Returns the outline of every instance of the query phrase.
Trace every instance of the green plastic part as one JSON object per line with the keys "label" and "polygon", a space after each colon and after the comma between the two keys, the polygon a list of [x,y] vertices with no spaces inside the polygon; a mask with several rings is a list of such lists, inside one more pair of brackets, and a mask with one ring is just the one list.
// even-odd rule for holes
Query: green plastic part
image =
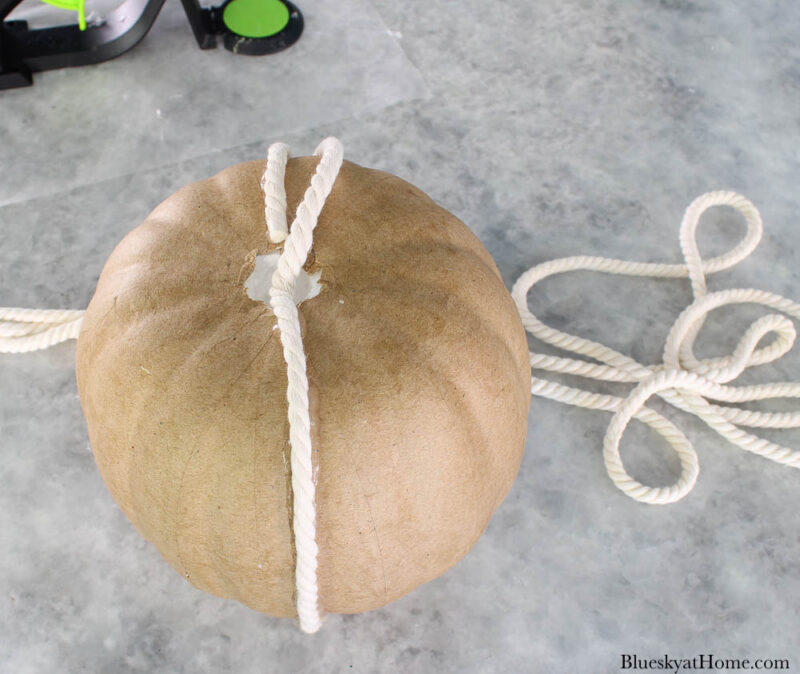
{"label": "green plastic part", "polygon": [[59,8],[78,12],[78,22],[80,30],[84,31],[87,27],[85,15],[85,0],[42,0],[47,4]]}
{"label": "green plastic part", "polygon": [[236,34],[248,38],[265,38],[276,34],[285,28],[289,21],[289,11],[286,5],[279,0],[233,0],[225,6],[223,13],[223,21],[227,29]]}

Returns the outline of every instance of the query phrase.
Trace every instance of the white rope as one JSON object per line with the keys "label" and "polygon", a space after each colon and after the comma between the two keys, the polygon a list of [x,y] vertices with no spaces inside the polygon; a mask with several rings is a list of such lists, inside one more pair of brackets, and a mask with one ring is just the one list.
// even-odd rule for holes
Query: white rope
{"label": "white rope", "polygon": [[[682,410],[696,415],[732,444],[780,463],[800,468],[800,453],[746,432],[739,427],[784,428],[800,427],[800,412],[766,413],[713,404],[708,400],[729,403],[800,396],[800,384],[788,382],[748,386],[727,386],[748,367],[775,361],[791,348],[797,332],[785,315],[770,314],[751,324],[730,356],[697,360],[692,347],[708,313],[723,305],[753,303],[768,306],[800,321],[800,304],[772,293],[751,289],[732,289],[708,293],[705,276],[734,266],[754,250],[762,235],[762,219],[752,202],[734,192],[710,192],[698,198],[686,209],[679,233],[685,264],[654,264],[585,256],[556,259],[533,267],[518,279],[511,292],[526,330],[547,344],[597,361],[530,353],[531,368],[606,381],[637,384],[626,398],[590,392],[533,375],[531,393],[576,406],[614,412],[604,440],[603,455],[607,471],[615,485],[633,499],[652,504],[672,503],[682,498],[694,487],[699,471],[698,457],[691,443],[673,423],[645,405],[654,394]],[[336,179],[343,160],[343,147],[336,138],[327,138],[314,151],[320,161],[289,228],[286,217],[287,204],[284,179],[290,149],[280,142],[271,146],[261,184],[264,194],[266,227],[270,241],[283,247],[270,287],[270,305],[275,313],[287,369],[287,392],[293,499],[293,528],[296,556],[296,604],[301,628],[310,634],[322,625],[317,577],[316,509],[306,361],[299,316],[292,292],[309,254],[318,218]],[[681,313],[668,334],[661,365],[646,366],[604,345],[548,327],[530,312],[526,299],[531,288],[545,277],[576,270],[590,270],[621,275],[690,279],[695,301]],[[85,311],[0,308],[0,352],[17,353],[42,349],[78,336]],[[680,459],[681,473],[675,485],[651,488],[628,475],[618,451],[622,435],[633,417],[647,424],[671,445]],[[732,206],[745,217],[748,232],[740,243],[727,253],[703,262],[696,243],[696,229],[703,211],[718,205]],[[768,333],[774,333],[776,339],[764,348],[757,345]]]}
{"label": "white rope", "polygon": [[23,353],[47,348],[64,341],[78,337],[85,311],[79,310],[52,310],[0,307],[0,353]]}
{"label": "white rope", "polygon": [[316,632],[322,625],[318,601],[315,484],[313,471],[306,361],[297,307],[293,297],[293,289],[311,248],[318,217],[335,181],[342,163],[343,151],[341,143],[335,138],[328,138],[319,145],[315,152],[321,158],[287,236],[286,229],[286,200],[283,179],[289,154],[286,145],[277,144],[270,147],[267,165],[262,182],[265,194],[265,210],[269,235],[274,244],[283,240],[283,249],[271,282],[270,304],[276,316],[288,375],[287,391],[293,498],[293,526],[296,556],[296,603],[301,630],[310,633]]}
{"label": "white rope", "polygon": [[[301,628],[308,633],[316,632],[322,624],[318,601],[315,496],[306,361],[298,313],[293,297],[293,289],[309,254],[318,217],[337,177],[343,158],[343,147],[336,138],[328,138],[319,145],[314,154],[321,158],[289,231],[286,219],[285,169],[290,149],[280,142],[269,147],[267,167],[260,182],[265,196],[265,215],[269,238],[274,243],[283,243],[283,249],[271,282],[270,304],[276,316],[287,367],[287,391],[293,498],[293,526],[296,555],[296,603]],[[0,352],[18,353],[45,348],[78,336],[85,311],[0,308]]]}
{"label": "white rope", "polygon": [[[759,212],[749,200],[733,192],[711,192],[698,197],[685,211],[680,231],[680,244],[686,264],[654,264],[585,256],[561,258],[535,266],[523,274],[514,285],[512,295],[526,329],[537,339],[563,350],[594,359],[600,362],[530,353],[531,368],[601,380],[637,384],[626,398],[594,393],[532,376],[532,394],[572,405],[614,412],[604,438],[603,455],[607,471],[616,486],[633,499],[652,504],[672,503],[684,497],[693,488],[700,470],[696,451],[684,434],[669,420],[644,405],[654,394],[684,411],[695,414],[730,443],[788,466],[800,467],[800,453],[744,431],[740,427],[799,428],[800,413],[762,413],[709,403],[708,399],[727,403],[780,398],[800,398],[800,384],[788,382],[749,386],[729,386],[746,368],[774,361],[790,350],[796,335],[793,323],[781,314],[769,314],[751,324],[730,356],[697,360],[692,347],[708,313],[721,306],[748,303],[761,304],[800,320],[800,305],[779,295],[754,289],[732,289],[708,293],[705,276],[732,267],[754,251],[764,231]],[[667,278],[690,278],[695,301],[681,313],[671,329],[665,345],[662,365],[646,366],[606,346],[544,325],[528,308],[527,295],[536,283],[550,276],[576,270],[589,270],[615,274]],[[666,487],[651,487],[638,482],[626,472],[618,449],[624,431],[632,418],[643,421],[668,441],[680,458],[681,472],[676,484]],[[696,241],[696,231],[701,215],[712,206],[728,205],[742,213],[748,225],[744,239],[727,253],[703,262]],[[761,339],[771,332],[777,338],[766,347],[757,348]]]}
{"label": "white rope", "polygon": [[265,217],[269,239],[274,243],[284,242],[288,234],[287,219],[286,214],[287,206],[285,188],[285,169],[290,154],[288,146],[282,143],[274,143],[269,148],[268,153],[267,166],[261,180],[261,186],[265,200]]}

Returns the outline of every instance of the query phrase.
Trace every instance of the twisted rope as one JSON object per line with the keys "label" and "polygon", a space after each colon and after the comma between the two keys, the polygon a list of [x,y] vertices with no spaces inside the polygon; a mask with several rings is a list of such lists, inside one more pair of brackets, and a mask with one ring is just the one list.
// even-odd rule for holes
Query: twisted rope
{"label": "twisted rope", "polygon": [[264,194],[265,206],[265,219],[268,230],[269,239],[274,243],[281,243],[287,238],[288,232],[286,212],[287,208],[285,189],[285,170],[290,154],[288,145],[281,143],[273,143],[268,150],[267,166],[261,180],[261,187]]}
{"label": "twisted rope", "polygon": [[301,630],[314,633],[322,626],[318,600],[315,486],[313,471],[306,361],[297,307],[293,297],[294,286],[311,249],[314,229],[325,201],[333,186],[342,163],[343,151],[341,143],[335,138],[328,138],[319,145],[314,154],[321,158],[287,235],[286,228],[286,200],[284,184],[285,167],[289,154],[286,145],[277,144],[270,147],[267,164],[262,183],[265,195],[265,211],[270,239],[275,243],[283,241],[283,249],[271,282],[270,304],[276,316],[288,375],[287,391],[293,498],[293,526],[296,555],[296,603]]}
{"label": "twisted rope", "polygon": [[[613,413],[604,439],[603,456],[608,474],[616,486],[633,499],[652,504],[668,504],[683,498],[694,486],[700,469],[695,448],[673,422],[645,405],[654,394],[682,410],[694,414],[732,444],[780,463],[800,468],[800,453],[746,432],[742,428],[800,428],[800,412],[767,413],[714,404],[708,400],[731,403],[800,396],[800,383],[785,382],[748,386],[727,385],[749,367],[772,362],[788,352],[797,335],[793,323],[781,314],[769,314],[752,323],[730,356],[698,360],[692,348],[708,314],[721,306],[746,303],[762,304],[800,321],[800,305],[776,294],[752,289],[731,289],[708,293],[705,276],[734,266],[755,250],[764,230],[759,212],[749,200],[733,192],[710,192],[696,199],[685,211],[679,234],[685,264],[642,263],[598,257],[580,256],[557,259],[532,267],[517,280],[511,292],[525,327],[535,338],[558,348],[596,361],[530,353],[531,369],[636,385],[626,398],[581,390],[533,375],[531,393],[569,404]],[[287,392],[293,499],[293,527],[296,555],[296,603],[301,629],[311,634],[321,627],[317,573],[315,478],[313,467],[306,358],[293,290],[309,254],[318,218],[336,179],[343,160],[342,144],[334,138],[327,138],[314,151],[320,160],[290,228],[286,216],[287,206],[284,179],[290,148],[278,142],[270,147],[261,186],[264,193],[265,221],[270,241],[283,247],[270,287],[270,305],[275,313],[287,369]],[[589,270],[619,275],[690,279],[695,300],[683,311],[669,331],[661,364],[648,366],[603,345],[544,325],[527,307],[527,295],[535,284],[547,277],[576,270]],[[17,353],[42,349],[78,336],[85,311],[71,311],[0,308],[0,352]],[[618,447],[629,422],[635,418],[648,425],[671,445],[680,460],[681,474],[673,486],[653,487],[640,483],[626,472]],[[709,207],[727,205],[741,212],[747,223],[747,235],[728,253],[703,261],[696,242],[696,230],[701,216]],[[757,346],[768,333],[776,337],[768,346]]]}
{"label": "twisted rope", "polygon": [[23,353],[47,348],[64,341],[77,338],[85,312],[81,310],[52,310],[0,307],[0,353]]}
{"label": "twisted rope", "polygon": [[[800,453],[742,430],[740,427],[791,428],[800,426],[800,412],[766,413],[713,404],[708,399],[727,403],[769,399],[800,397],[800,384],[788,382],[748,386],[726,386],[747,368],[777,360],[791,348],[797,333],[792,322],[781,314],[770,314],[752,322],[730,356],[697,360],[692,348],[708,314],[720,306],[751,303],[767,306],[800,321],[800,305],[786,298],[756,289],[731,289],[708,293],[705,276],[732,267],[750,254],[759,242],[764,228],[759,212],[749,200],[733,192],[718,191],[701,195],[686,210],[680,227],[680,244],[685,264],[657,264],[584,256],[562,258],[538,265],[525,272],[516,282],[511,293],[526,329],[538,340],[559,348],[600,362],[530,353],[531,368],[598,380],[637,383],[626,398],[594,393],[532,376],[532,394],[576,406],[614,412],[604,437],[603,456],[608,474],[616,486],[633,499],[651,504],[667,504],[681,499],[693,489],[700,469],[697,454],[689,440],[673,423],[644,404],[655,394],[680,409],[695,415],[728,441],[743,449],[793,467],[800,467]],[[528,308],[527,296],[531,288],[546,277],[579,269],[622,275],[690,279],[694,299],[672,326],[665,344],[662,364],[647,366],[606,346],[544,325]],[[645,423],[668,441],[680,459],[681,473],[675,484],[665,487],[649,487],[632,478],[625,469],[618,449],[623,433],[633,417]],[[747,235],[729,252],[705,261],[701,258],[696,240],[696,231],[701,215],[709,208],[723,205],[732,207],[743,215],[747,224]],[[757,348],[761,339],[772,332],[776,339],[766,347]]]}
{"label": "twisted rope", "polygon": [[[293,290],[310,251],[319,215],[337,177],[343,158],[343,147],[336,138],[327,138],[314,151],[321,158],[289,230],[286,217],[285,170],[290,148],[279,142],[269,148],[267,166],[261,181],[265,197],[265,217],[270,241],[284,244],[270,287],[270,305],[275,313],[287,369],[287,391],[293,498],[293,526],[296,554],[296,604],[301,628],[308,633],[316,632],[322,624],[318,603],[315,486],[313,471],[306,361],[298,313],[293,297]],[[17,353],[47,348],[57,343],[78,337],[85,311],[0,308],[0,352]]]}

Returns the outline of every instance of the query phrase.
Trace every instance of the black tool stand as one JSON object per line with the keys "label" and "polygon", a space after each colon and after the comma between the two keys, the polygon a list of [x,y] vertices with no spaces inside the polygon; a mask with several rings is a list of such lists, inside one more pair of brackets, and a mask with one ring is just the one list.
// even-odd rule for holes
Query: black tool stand
{"label": "black tool stand", "polygon": [[[165,0],[127,0],[97,23],[90,23],[83,32],[77,25],[58,26],[31,30],[25,21],[4,20],[22,0],[0,0],[0,89],[9,89],[33,84],[32,73],[47,70],[98,63],[117,57],[132,48],[142,40],[153,24]],[[287,0],[281,0],[289,12],[288,24],[278,33],[266,37],[250,38],[233,33],[223,24],[222,15],[228,0],[218,7],[202,8],[197,0],[181,0],[196,40],[201,49],[216,48],[217,36],[222,36],[224,46],[235,53],[251,55],[269,54],[285,49],[298,41],[303,29],[303,17],[299,10]]]}

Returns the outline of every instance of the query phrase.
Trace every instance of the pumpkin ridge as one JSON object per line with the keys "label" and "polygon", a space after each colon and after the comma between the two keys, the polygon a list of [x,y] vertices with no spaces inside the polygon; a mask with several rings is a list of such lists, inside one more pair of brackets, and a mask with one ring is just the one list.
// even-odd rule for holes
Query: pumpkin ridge
{"label": "pumpkin ridge", "polygon": [[[507,340],[501,334],[493,323],[488,324],[474,317],[478,312],[463,299],[423,279],[420,283],[410,282],[414,294],[405,288],[399,289],[396,283],[374,284],[370,287],[352,289],[358,293],[359,299],[355,299],[353,294],[341,293],[352,303],[370,304],[370,300],[362,299],[366,295],[380,297],[385,307],[387,295],[392,298],[393,306],[391,311],[373,312],[372,319],[386,318],[383,332],[394,333],[402,331],[408,343],[420,343],[420,331],[408,328],[404,322],[396,323],[393,316],[400,307],[444,320],[448,325],[462,333],[466,339],[471,340],[477,328],[491,336],[494,343],[505,353],[511,365],[517,365],[517,360]],[[430,306],[428,302],[418,301],[416,295],[425,300],[426,294],[418,287],[423,284],[438,291],[440,297],[447,297],[448,313],[443,315]],[[450,309],[456,302],[459,308],[458,314],[461,320],[455,321],[450,318]],[[331,289],[343,291],[345,289],[339,284],[330,283]],[[339,348],[340,353],[346,356],[347,348]],[[328,339],[337,338],[337,333],[331,332]],[[464,321],[469,321],[471,328],[464,325]]]}
{"label": "pumpkin ridge", "polygon": [[367,513],[372,524],[372,528],[374,535],[383,578],[383,601],[388,603],[389,599],[388,587],[383,550],[381,544],[381,539],[373,512],[357,465],[352,461],[351,463],[353,472],[359,485],[361,496],[367,508]]}
{"label": "pumpkin ridge", "polygon": [[[215,415],[222,404],[232,393],[233,389],[254,365],[276,334],[271,330],[269,335],[253,357],[241,371],[239,375],[229,383],[226,389],[215,402],[212,410],[208,410],[209,417]],[[182,471],[177,495],[175,501],[174,511],[176,522],[181,519],[180,513],[184,507],[185,478],[192,462],[198,453],[203,435],[197,434],[195,445],[186,461]],[[176,553],[183,567],[183,573],[188,577],[181,550],[182,546],[180,535],[181,527],[176,527],[175,540]],[[236,596],[239,592],[228,587],[228,596]]]}
{"label": "pumpkin ridge", "polygon": [[[438,355],[435,343],[419,341],[412,332],[404,339],[402,335],[397,336],[398,340],[410,347],[412,343],[420,355],[416,357],[408,356],[404,353],[402,358],[414,363],[413,368],[422,370],[417,377],[420,381],[435,381],[441,379],[442,383],[435,386],[437,390],[446,391],[451,387],[462,391],[466,385],[463,374],[457,381],[452,370],[461,366]],[[472,424],[469,433],[458,444],[473,455],[469,460],[471,466],[470,471],[474,475],[484,469],[489,469],[499,477],[505,473],[501,467],[503,462],[492,458],[494,454],[492,442],[488,440],[486,428],[478,422]],[[486,492],[483,499],[489,506],[488,514],[484,513],[476,516],[473,536],[461,542],[459,551],[456,557],[460,558],[471,546],[485,528],[490,516],[510,487],[510,482],[518,466],[522,445],[513,451],[520,455],[513,460],[514,470],[502,480],[503,484],[496,491]],[[457,397],[438,394],[437,398],[441,399],[441,404],[450,410],[449,415],[453,417],[461,417],[467,408],[471,417],[475,416],[475,405],[480,404],[471,397],[467,400],[459,401]],[[440,569],[426,572],[425,577],[417,574],[414,584],[402,589],[395,587],[396,592],[386,600],[395,599],[411,591],[416,584],[432,580],[444,571]],[[309,362],[313,365],[315,361],[315,352],[312,348],[309,352]],[[514,368],[514,359],[509,354],[508,365],[503,369]],[[321,566],[331,559],[326,553],[320,557]],[[346,607],[337,604],[336,612],[345,612]],[[463,327],[457,324],[452,325],[458,332],[462,332]],[[351,457],[351,461],[356,465],[355,457]],[[407,301],[414,306],[413,300]],[[422,445],[420,451],[426,451]],[[447,568],[455,564],[456,559]],[[383,398],[375,398],[376,402]],[[351,435],[345,431],[343,435]],[[463,403],[464,407],[458,411]]]}
{"label": "pumpkin ridge", "polygon": [[[184,258],[189,261],[202,259],[205,253],[215,256],[222,254],[231,261],[237,260],[242,251],[248,252],[247,244],[238,233],[236,237],[241,245],[241,251],[237,253],[231,249],[229,240],[223,244],[218,241],[200,234],[190,223],[183,220],[171,223],[165,219],[162,224],[151,215],[140,225],[126,235],[115,248],[106,264],[112,266],[115,274],[125,271],[128,267],[141,264],[152,270],[163,269],[168,272],[174,270],[175,260],[175,248],[179,245],[192,248],[192,258]],[[228,221],[222,221],[220,226],[228,225]],[[236,233],[231,227],[227,232]],[[167,272],[164,277],[170,277]]]}
{"label": "pumpkin ridge", "polygon": [[[364,242],[369,254],[368,259],[390,259],[397,260],[399,251],[406,251],[403,256],[418,264],[420,260],[426,260],[432,252],[431,242],[436,244],[435,251],[440,257],[457,260],[464,266],[470,266],[469,260],[476,266],[483,267],[490,271],[491,275],[502,282],[502,276],[491,258],[487,258],[488,254],[475,249],[476,244],[482,246],[480,240],[472,234],[464,224],[456,220],[459,226],[458,240],[452,233],[448,236],[446,231],[438,231],[450,229],[450,223],[431,224],[424,232],[410,233],[401,241],[394,240],[390,243],[384,243],[382,236],[371,236]],[[349,257],[346,263],[359,265],[368,268],[370,262],[358,262]],[[388,232],[396,236],[398,231],[404,231],[397,225]],[[318,249],[325,253],[323,246],[330,247],[331,243],[326,241],[321,243]],[[420,235],[427,235],[424,242],[420,240]],[[469,232],[469,238],[462,236]],[[334,260],[326,263],[335,264]],[[435,238],[430,234],[438,234]]]}
{"label": "pumpkin ridge", "polygon": [[[223,182],[231,180],[230,171],[239,167],[253,168],[258,165],[258,176],[253,182],[253,192],[257,194],[259,199],[263,205],[263,199],[260,184],[260,178],[265,166],[265,161],[259,160],[255,160],[224,169],[208,179],[197,184],[198,186],[206,182],[211,186],[215,193],[212,199],[202,188],[198,189],[204,202],[211,208],[223,214],[223,220],[228,230],[236,234],[244,249],[249,251],[252,247],[247,241],[250,234],[249,222],[245,220],[244,232],[239,230],[238,223],[243,219],[229,205]],[[263,234],[263,239],[257,247],[259,251],[265,252],[272,249],[264,220],[263,206],[259,218],[259,234]],[[236,177],[231,182],[237,182],[240,178]],[[289,219],[289,213],[287,207],[287,219]],[[218,208],[221,203],[223,208]],[[295,208],[299,205],[299,200]]]}
{"label": "pumpkin ridge", "polygon": [[[191,243],[202,241],[210,247],[220,249],[232,255],[231,246],[221,246],[217,240],[210,240],[196,234],[194,214],[202,214],[203,220],[210,220],[212,224],[235,237],[241,246],[241,250],[248,251],[252,248],[247,241],[247,231],[243,232],[236,226],[240,219],[227,205],[227,201],[220,185],[220,176],[227,173],[227,168],[216,175],[189,185],[181,189],[160,203],[142,224],[143,231],[151,232],[159,237],[164,235],[158,228],[163,226],[167,232],[176,232],[176,239],[187,240],[177,233],[191,233]],[[189,214],[175,217],[174,211],[178,211],[185,202],[191,203]],[[214,198],[210,198],[209,191],[214,191]],[[167,248],[166,242],[162,242],[160,247]],[[262,245],[268,244],[265,238]]]}
{"label": "pumpkin ridge", "polygon": [[[162,400],[175,385],[170,383],[181,377],[185,370],[196,367],[194,358],[184,360],[180,367],[170,372],[168,379],[159,378],[159,384],[158,389],[153,391],[136,406],[137,411],[131,419],[131,429],[129,435],[134,435],[139,430],[142,418],[147,412],[147,408],[152,402]],[[120,333],[119,341],[104,341],[94,358],[112,357],[105,353],[108,349],[126,351],[120,345],[132,342],[138,343],[139,339],[130,334],[138,328],[135,316],[124,316],[119,319]],[[197,353],[197,357],[202,359],[221,342],[231,338],[229,322],[224,319],[230,313],[224,309],[220,309],[217,319],[212,322],[217,326],[216,332],[227,332],[228,336],[216,342],[209,348]],[[191,451],[181,475],[181,486],[178,495],[175,499],[172,518],[180,518],[179,514],[183,506],[181,493],[188,465],[197,451],[197,446]],[[180,544],[177,539],[179,531],[176,529],[175,555],[181,567],[180,572],[185,575],[187,570]],[[269,306],[263,306],[261,312],[241,326],[237,334],[241,333],[241,328],[248,327],[269,313]],[[130,457],[127,470],[129,485],[135,481],[135,469],[131,469],[136,463],[136,455]],[[269,331],[267,339],[256,354],[254,360],[262,353],[267,344],[274,336],[274,332]],[[170,310],[174,311],[174,307],[163,307],[154,312],[149,312],[148,317],[161,314]],[[162,340],[156,350],[160,349],[168,342],[175,339],[174,335]],[[239,377],[228,384],[231,389],[245,375],[244,371]],[[197,298],[197,304],[208,305],[208,297]],[[139,519],[134,508],[131,513],[135,522]],[[179,302],[190,301],[190,296],[181,297]],[[153,327],[148,325],[146,332],[153,333]],[[144,534],[141,524],[137,524],[137,529]],[[112,311],[119,306],[115,303],[108,311]],[[138,352],[134,351],[135,357],[131,360],[138,360]],[[230,393],[224,393],[220,399],[224,399]],[[151,531],[146,538],[152,541]],[[162,537],[158,533],[157,538]],[[192,312],[196,314],[201,312]]]}
{"label": "pumpkin ridge", "polygon": [[[476,540],[507,490],[519,462],[525,420],[521,411],[530,390],[527,344],[517,312],[487,251],[463,223],[404,180],[345,162],[321,213],[307,265],[321,271],[321,293],[298,307],[307,359],[313,476],[316,483],[319,606],[330,612],[358,612],[381,606],[452,567]],[[248,259],[271,251],[264,222],[264,196],[258,188],[264,161],[231,167],[168,198],[109,259],[87,314],[78,365],[82,399],[99,466],[126,514],[177,570],[189,573],[192,584],[273,615],[296,616],[297,554],[292,513],[292,476],[287,454],[286,369],[271,329],[276,321],[267,303],[247,296]],[[319,158],[290,159],[284,179],[289,216],[296,212]],[[145,377],[140,364],[159,375]]]}
{"label": "pumpkin ridge", "polygon": [[210,238],[199,232],[190,223],[181,221],[172,224],[166,223],[162,226],[166,231],[159,231],[158,226],[149,219],[140,225],[142,233],[152,233],[156,239],[167,239],[157,241],[149,245],[137,247],[137,254],[146,254],[146,263],[163,263],[167,266],[174,264],[175,258],[174,248],[178,242],[194,249],[193,254],[198,260],[204,251],[214,255],[222,254],[232,259],[249,250],[248,244],[236,230],[230,226],[230,220],[226,218],[219,218],[220,227],[225,227],[226,231],[235,237],[238,250],[232,250],[231,241],[225,241],[224,246],[220,241]]}

